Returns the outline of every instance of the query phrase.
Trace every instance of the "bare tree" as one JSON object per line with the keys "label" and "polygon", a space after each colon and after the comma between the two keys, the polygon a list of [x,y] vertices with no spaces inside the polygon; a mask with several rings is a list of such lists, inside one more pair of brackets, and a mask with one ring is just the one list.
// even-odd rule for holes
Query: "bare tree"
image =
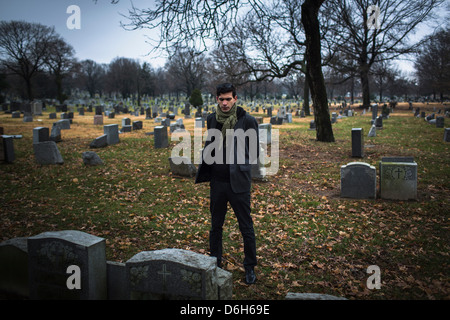
{"label": "bare tree", "polygon": [[382,1],[362,0],[329,0],[325,5],[335,12],[328,18],[334,22],[332,36],[327,39],[336,45],[349,61],[357,61],[356,66],[346,65],[360,76],[363,94],[363,104],[366,108],[370,103],[369,73],[373,64],[385,60],[391,60],[412,52],[422,43],[410,44],[409,37],[420,23],[424,22],[431,17],[432,10],[444,2],[441,0],[429,0],[425,1],[407,0],[386,0]]}
{"label": "bare tree", "polygon": [[54,78],[56,86],[57,92],[57,99],[62,103],[68,97],[63,94],[62,82],[64,78],[68,76],[72,70],[75,62],[74,51],[73,47],[65,42],[61,37],[57,37],[49,43],[47,54],[45,58],[44,57],[45,64]]}
{"label": "bare tree", "polygon": [[85,89],[89,92],[91,98],[93,98],[96,93],[100,93],[103,88],[103,82],[105,74],[105,70],[102,65],[99,64],[92,60],[88,60],[81,61],[79,69],[81,81],[84,85]]}
{"label": "bare tree", "polygon": [[29,100],[33,100],[32,79],[42,67],[48,54],[48,49],[51,43],[55,40],[57,36],[54,29],[37,23],[30,23],[23,21],[0,21],[0,61],[6,68],[10,72],[18,75],[25,81],[27,90],[27,96]]}
{"label": "bare tree", "polygon": [[[321,35],[319,19],[319,10],[324,1],[305,1],[303,7],[297,0],[275,0],[271,1],[255,0],[244,1],[234,0],[229,1],[215,0],[208,1],[196,0],[187,1],[170,0],[157,2],[154,8],[144,9],[132,8],[129,12],[130,23],[125,25],[132,29],[145,28],[159,31],[159,38],[155,43],[155,49],[166,48],[189,47],[205,50],[215,42],[224,57],[233,52],[233,63],[245,66],[246,71],[254,77],[245,81],[257,81],[285,77],[292,71],[296,72],[301,71],[306,72],[311,80],[311,89],[317,126],[317,141],[334,141],[329,115],[326,91],[321,70],[322,63],[321,48]],[[305,28],[305,34],[302,30],[304,25],[303,14],[304,10],[310,10],[307,14],[310,29]],[[315,46],[306,55],[308,45]],[[315,64],[307,70],[309,63]]]}
{"label": "bare tree", "polygon": [[415,64],[416,72],[420,87],[425,93],[432,94],[436,99],[436,94],[440,94],[440,99],[443,100],[445,94],[450,93],[450,30],[441,30],[434,35],[428,37],[418,53]]}

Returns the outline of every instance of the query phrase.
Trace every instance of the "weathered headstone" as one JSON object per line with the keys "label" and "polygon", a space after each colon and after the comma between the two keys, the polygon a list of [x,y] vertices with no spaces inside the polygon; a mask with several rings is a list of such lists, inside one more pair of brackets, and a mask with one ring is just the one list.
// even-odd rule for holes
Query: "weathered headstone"
{"label": "weathered headstone", "polygon": [[41,165],[58,164],[62,164],[64,163],[63,159],[55,142],[53,141],[46,141],[42,142],[33,144],[34,153],[36,162]]}
{"label": "weathered headstone", "polygon": [[352,157],[357,157],[361,158],[364,157],[364,141],[363,128],[352,128],[351,134],[352,144]]}
{"label": "weathered headstone", "polygon": [[360,162],[352,162],[341,167],[341,190],[340,195],[345,198],[368,199],[376,199],[376,168],[366,163]]}
{"label": "weathered headstone", "polygon": [[217,260],[213,257],[208,256],[185,250],[177,249],[164,249],[155,251],[146,251],[138,253],[126,262],[127,277],[129,285],[130,299],[134,300],[161,299],[169,300],[182,299],[193,299],[206,300],[231,299],[231,273],[218,269],[216,264]]}
{"label": "weathered headstone", "polygon": [[93,166],[102,165],[103,163],[103,162],[97,154],[98,153],[96,153],[92,151],[85,151],[87,152],[83,152],[82,155],[83,163],[88,166]]}
{"label": "weathered headstone", "polygon": [[444,128],[444,121],[445,121],[443,116],[437,116],[436,119],[436,128]]}
{"label": "weathered headstone", "polygon": [[52,128],[49,139],[51,141],[58,142],[62,141],[61,136],[61,130],[60,126],[56,125],[53,125]]}
{"label": "weathered headstone", "polygon": [[112,145],[116,144],[120,142],[119,137],[119,133],[118,124],[112,124],[108,125],[105,125],[104,128],[104,134],[108,135],[107,136],[107,143],[108,145]]}
{"label": "weathered headstone", "polygon": [[192,164],[190,159],[187,157],[170,157],[169,159],[170,169],[172,173],[176,175],[183,176],[191,177],[195,176],[197,171],[196,167]]}
{"label": "weathered headstone", "polygon": [[[383,158],[380,164],[380,197],[384,199],[403,200],[417,199],[417,163],[410,161],[400,159],[395,159]],[[399,162],[394,160],[399,160],[405,162]]]}
{"label": "weathered headstone", "polygon": [[103,125],[103,115],[99,114],[101,115],[95,115],[94,118],[94,125]]}
{"label": "weathered headstone", "polygon": [[163,148],[168,147],[169,143],[168,142],[168,136],[167,127],[163,126],[156,126],[154,129],[154,147],[157,148]]}
{"label": "weathered headstone", "polygon": [[28,238],[29,278],[31,299],[61,299],[94,300],[106,299],[106,264],[105,239],[82,232],[73,230],[46,232]]}

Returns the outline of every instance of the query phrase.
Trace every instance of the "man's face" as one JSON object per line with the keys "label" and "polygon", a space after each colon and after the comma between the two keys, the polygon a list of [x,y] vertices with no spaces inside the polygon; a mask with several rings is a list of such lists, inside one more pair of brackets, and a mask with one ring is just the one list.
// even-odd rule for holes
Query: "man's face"
{"label": "man's face", "polygon": [[229,93],[223,93],[218,96],[217,99],[218,104],[222,111],[223,112],[229,112],[236,102],[237,100],[237,96],[233,97],[233,93],[231,92],[227,92]]}

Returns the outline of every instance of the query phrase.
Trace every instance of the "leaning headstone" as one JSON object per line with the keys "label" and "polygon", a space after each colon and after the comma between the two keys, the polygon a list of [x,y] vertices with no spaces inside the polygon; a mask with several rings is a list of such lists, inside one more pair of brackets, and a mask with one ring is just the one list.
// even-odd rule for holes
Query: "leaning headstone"
{"label": "leaning headstone", "polygon": [[36,162],[41,165],[58,164],[62,164],[64,163],[63,159],[55,142],[53,141],[46,141],[42,142],[33,144],[34,153]]}
{"label": "leaning headstone", "polygon": [[375,125],[372,125],[369,131],[368,137],[375,137],[376,135],[376,129]]}
{"label": "leaning headstone", "polygon": [[364,157],[364,141],[363,128],[352,128],[351,134],[352,144],[352,157],[357,157],[361,158]]}
{"label": "leaning headstone", "polygon": [[49,141],[50,140],[49,135],[49,128],[45,127],[37,127],[33,129],[33,144],[36,143],[47,141]]}
{"label": "leaning headstone", "polygon": [[376,199],[376,168],[366,163],[360,162],[352,162],[345,165],[343,165],[340,170],[341,172],[341,189],[340,193],[341,197],[345,198],[368,199]]}
{"label": "leaning headstone", "polygon": [[87,152],[83,152],[82,155],[83,163],[88,166],[93,166],[102,165],[103,163],[103,162],[99,156],[98,155],[98,154],[92,151],[85,151]]}
{"label": "leaning headstone", "polygon": [[106,264],[105,239],[82,232],[73,230],[46,232],[28,238],[29,277],[30,289],[30,299],[36,299],[95,300],[106,299]]}
{"label": "leaning headstone", "polygon": [[91,142],[90,147],[91,148],[100,148],[105,147],[108,145],[107,140],[107,135],[105,134],[96,138]]}
{"label": "leaning headstone", "polygon": [[60,126],[56,125],[53,125],[52,128],[49,139],[51,141],[58,142],[62,141],[61,136],[61,130]]}
{"label": "leaning headstone", "polygon": [[4,292],[15,297],[25,298],[29,297],[28,266],[28,257],[27,238],[22,237],[7,240],[1,243],[0,244],[0,292]]}
{"label": "leaning headstone", "polygon": [[384,199],[403,200],[417,199],[417,163],[412,161],[400,160],[405,162],[390,161],[395,159],[389,159],[383,158],[380,164],[380,197]]}
{"label": "leaning headstone", "polygon": [[[130,299],[135,300],[145,300],[149,299],[158,300],[162,299],[167,300],[191,299],[204,300],[231,299],[231,285],[224,287],[223,284],[230,283],[232,274],[224,270],[217,272],[217,260],[213,257],[208,256],[185,250],[177,249],[164,249],[155,251],[146,251],[138,253],[126,262],[126,269],[130,295]],[[228,281],[224,281],[223,277],[228,278]],[[223,285],[219,288],[219,284]]]}
{"label": "leaning headstone", "polygon": [[197,170],[195,166],[196,165],[193,165],[188,157],[170,157],[169,159],[170,169],[172,173],[176,175],[190,177],[194,177],[196,174]]}
{"label": "leaning headstone", "polygon": [[167,127],[163,126],[156,126],[154,129],[154,147],[157,148],[163,148],[168,147],[169,143],[168,142],[168,136]]}
{"label": "leaning headstone", "polygon": [[104,128],[104,134],[108,135],[107,136],[107,143],[108,145],[112,145],[116,144],[120,142],[119,138],[118,125],[119,124],[112,124],[108,125],[105,125]]}

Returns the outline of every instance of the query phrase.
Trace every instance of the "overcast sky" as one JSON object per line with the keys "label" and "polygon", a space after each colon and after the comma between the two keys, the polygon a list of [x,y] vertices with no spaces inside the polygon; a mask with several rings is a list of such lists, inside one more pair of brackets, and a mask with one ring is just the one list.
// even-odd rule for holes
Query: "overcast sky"
{"label": "overcast sky", "polygon": [[[153,67],[160,67],[164,65],[165,59],[162,55],[149,57],[148,54],[152,46],[146,42],[146,35],[150,37],[149,30],[142,30],[126,31],[120,25],[121,21],[126,23],[127,19],[120,14],[126,15],[133,4],[138,8],[149,8],[155,1],[143,0],[120,0],[118,4],[111,4],[111,0],[97,0],[97,4],[92,0],[0,0],[0,20],[24,20],[30,22],[37,22],[47,26],[54,26],[57,33],[61,35],[66,41],[73,46],[76,52],[76,57],[80,60],[90,59],[100,63],[110,63],[115,57],[125,57],[150,62]],[[69,29],[67,23],[73,16],[73,12],[67,13],[67,9],[72,5],[77,5],[80,10],[80,29]],[[400,63],[401,68],[406,71],[412,71],[412,64]],[[417,39],[430,32],[430,29],[423,29],[417,33]]]}
{"label": "overcast sky", "polygon": [[[80,60],[90,59],[100,63],[109,63],[116,57],[126,57],[150,62],[154,67],[163,66],[164,58],[156,56],[150,57],[146,56],[151,49],[151,45],[147,43],[145,35],[149,35],[149,30],[141,30],[127,31],[120,26],[120,22],[128,22],[121,14],[127,14],[132,5],[130,0],[120,0],[118,4],[111,4],[111,0],[100,0],[96,3],[92,0],[0,0],[0,20],[24,20],[30,22],[37,22],[47,26],[54,26],[56,32],[62,36],[66,41],[73,46],[76,52],[76,57]],[[72,5],[80,7],[80,29],[68,29],[67,21],[71,22],[74,12],[67,13],[67,8]],[[139,8],[148,7],[154,1],[133,0],[133,4]]]}

